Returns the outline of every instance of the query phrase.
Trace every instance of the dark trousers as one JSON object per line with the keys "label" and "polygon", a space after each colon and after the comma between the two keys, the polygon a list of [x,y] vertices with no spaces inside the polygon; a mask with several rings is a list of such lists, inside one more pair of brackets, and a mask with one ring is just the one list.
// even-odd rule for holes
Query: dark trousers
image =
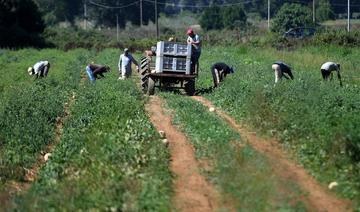
{"label": "dark trousers", "polygon": [[50,63],[49,63],[41,69],[39,73],[40,73],[40,77],[47,77],[50,67]]}
{"label": "dark trousers", "polygon": [[294,78],[292,73],[291,70],[285,70],[281,72],[286,73],[292,80]]}
{"label": "dark trousers", "polygon": [[329,76],[332,80],[332,76],[331,72],[324,69],[321,69],[321,73],[324,80],[330,79],[329,78]]}

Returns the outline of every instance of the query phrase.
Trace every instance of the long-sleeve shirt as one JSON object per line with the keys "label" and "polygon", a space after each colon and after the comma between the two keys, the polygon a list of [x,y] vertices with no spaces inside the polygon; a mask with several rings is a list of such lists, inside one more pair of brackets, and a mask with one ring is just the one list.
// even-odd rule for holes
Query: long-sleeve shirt
{"label": "long-sleeve shirt", "polygon": [[135,60],[131,54],[126,54],[128,55],[122,54],[121,54],[119,58],[118,67],[120,72],[120,69],[122,73],[127,72],[131,72],[131,63],[135,63],[133,64],[138,65],[137,61]]}

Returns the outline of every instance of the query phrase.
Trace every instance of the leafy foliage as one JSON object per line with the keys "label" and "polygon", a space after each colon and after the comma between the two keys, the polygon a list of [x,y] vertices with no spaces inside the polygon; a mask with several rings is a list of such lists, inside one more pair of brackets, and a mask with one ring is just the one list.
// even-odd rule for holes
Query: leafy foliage
{"label": "leafy foliage", "polygon": [[[15,70],[1,80],[0,85],[2,89],[0,108],[0,184],[10,180],[23,180],[25,170],[30,168],[36,160],[37,155],[45,148],[47,144],[53,141],[55,135],[55,131],[56,118],[63,115],[64,105],[71,90],[77,87],[80,79],[79,71],[79,64],[85,63],[86,57],[86,52],[82,51],[76,51],[67,53],[56,51],[44,51],[44,54],[51,64],[55,60],[63,60],[63,62],[59,62],[57,67],[50,69],[48,78],[35,81],[26,73],[26,67],[33,64],[27,63],[29,59],[35,60],[41,54],[36,54],[36,50],[24,50],[26,51],[9,52],[5,55],[0,55],[0,62],[6,70]],[[27,54],[32,54],[31,58],[23,57]],[[13,85],[16,81],[19,85]],[[54,55],[52,58],[49,53]]]}
{"label": "leafy foliage", "polygon": [[335,19],[335,15],[329,2],[329,0],[320,0],[318,4],[319,4],[316,10],[316,19],[318,22],[322,22],[331,19]]}
{"label": "leafy foliage", "polygon": [[41,39],[39,38],[39,34],[43,32],[44,28],[44,24],[37,6],[32,0],[2,0],[0,3],[0,47],[26,46],[31,44],[35,44],[39,45],[41,43]]}
{"label": "leafy foliage", "polygon": [[[357,49],[347,48],[341,48],[337,46],[325,46],[323,47],[306,47],[290,52],[271,49],[256,49],[244,47],[240,48],[216,48],[208,52],[203,51],[201,64],[209,64],[203,69],[208,69],[211,64],[218,61],[219,54],[231,65],[235,66],[236,72],[228,77],[222,86],[214,92],[206,95],[209,98],[239,121],[252,124],[253,128],[269,135],[278,137],[284,147],[295,153],[299,161],[317,178],[326,184],[336,180],[340,186],[336,189],[341,195],[354,200],[359,205],[360,182],[358,177],[360,172],[359,165],[359,125],[360,121],[359,92],[359,64],[357,58],[360,53]],[[338,81],[322,82],[320,71],[321,64],[329,60],[338,61],[342,64],[343,77],[346,82],[344,87],[340,87]],[[274,77],[270,65],[279,58],[292,65],[295,77],[294,81],[283,80],[281,84],[274,86],[273,81]],[[210,72],[203,72],[198,85],[204,88],[212,85]],[[212,57],[214,51],[219,53]]]}
{"label": "leafy foliage", "polygon": [[223,11],[223,23],[225,28],[232,29],[239,27],[245,26],[247,17],[242,7],[237,6],[235,7],[226,7]]}
{"label": "leafy foliage", "polygon": [[272,31],[277,32],[283,33],[291,28],[302,27],[308,27],[313,25],[313,24],[311,16],[311,12],[309,8],[301,5],[299,4],[291,4],[285,3],[280,9],[277,13],[273,20],[272,29]]}
{"label": "leafy foliage", "polygon": [[[169,155],[166,147],[161,143],[158,135],[145,113],[143,97],[133,81],[118,81],[116,71],[108,74],[105,79],[97,80],[94,85],[86,81],[75,89],[76,94],[75,101],[70,110],[70,115],[64,124],[61,140],[51,155],[50,159],[42,169],[36,181],[28,192],[15,198],[13,210],[29,211],[65,210],[94,210],[145,211],[168,211],[172,208],[170,204],[171,188],[171,176],[169,170]],[[118,49],[112,49],[99,53],[98,57],[92,58],[99,64],[111,64],[112,71],[117,69],[115,62],[118,58]],[[83,72],[85,62],[82,60],[81,71],[74,71],[78,75]]]}

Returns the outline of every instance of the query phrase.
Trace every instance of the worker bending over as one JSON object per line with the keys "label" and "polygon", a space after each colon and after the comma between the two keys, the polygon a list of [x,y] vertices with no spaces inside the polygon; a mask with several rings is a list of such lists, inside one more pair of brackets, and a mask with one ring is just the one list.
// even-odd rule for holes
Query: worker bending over
{"label": "worker bending over", "polygon": [[[286,77],[284,78],[289,79],[289,76],[292,80],[294,78],[291,70],[290,66],[281,61],[277,61],[273,63],[272,68],[274,70],[275,78],[275,83],[279,83],[277,82],[281,81],[282,77]],[[287,74],[288,76],[284,75]]]}
{"label": "worker bending over", "polygon": [[333,78],[333,73],[331,72],[336,71],[337,73],[337,75],[340,82],[340,86],[342,86],[342,82],[340,72],[340,64],[339,64],[332,62],[325,62],[321,67],[321,73],[324,80],[328,80],[330,75],[330,80],[334,79]]}
{"label": "worker bending over", "polygon": [[37,80],[38,77],[46,77],[48,74],[50,67],[50,63],[47,61],[40,61],[35,64],[34,65],[33,67],[29,67],[28,70],[29,75],[35,75]]}
{"label": "worker bending over", "polygon": [[131,66],[131,65],[133,62],[136,66],[137,70],[139,70],[139,66],[138,63],[129,52],[128,48],[124,48],[124,53],[120,55],[119,62],[118,61],[119,75],[119,80],[123,80],[131,76],[132,71]]}
{"label": "worker bending over", "polygon": [[211,70],[213,78],[214,86],[215,87],[219,86],[220,82],[221,82],[225,79],[227,74],[234,73],[234,69],[226,64],[221,62],[219,62],[212,65]]}
{"label": "worker bending over", "polygon": [[187,44],[188,44],[192,45],[191,64],[191,71],[195,71],[195,74],[198,74],[199,64],[199,60],[201,53],[201,43],[200,36],[194,33],[193,29],[189,28],[187,31],[188,38],[187,39]]}
{"label": "worker bending over", "polygon": [[90,64],[86,66],[86,71],[91,82],[93,82],[101,77],[106,77],[103,74],[103,73],[108,72],[110,72],[110,67],[106,65]]}

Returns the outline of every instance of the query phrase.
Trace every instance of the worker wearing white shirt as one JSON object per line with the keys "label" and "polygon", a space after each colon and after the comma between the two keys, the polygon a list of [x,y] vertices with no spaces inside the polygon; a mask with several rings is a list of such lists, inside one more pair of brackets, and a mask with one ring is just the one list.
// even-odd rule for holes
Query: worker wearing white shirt
{"label": "worker wearing white shirt", "polygon": [[47,61],[38,61],[33,67],[29,67],[28,70],[29,75],[34,75],[37,77],[35,78],[42,77],[46,77],[48,74],[50,67],[50,63]]}
{"label": "worker wearing white shirt", "polygon": [[326,62],[321,66],[321,70],[322,76],[324,80],[328,80],[330,76],[330,80],[334,79],[333,78],[333,76],[332,72],[335,71],[337,72],[337,75],[340,82],[340,86],[342,86],[342,82],[340,72],[340,64],[332,62]]}
{"label": "worker wearing white shirt", "polygon": [[131,76],[131,72],[132,72],[131,68],[131,64],[134,63],[137,67],[137,71],[139,68],[139,67],[138,63],[129,52],[129,51],[126,47],[124,50],[124,53],[120,55],[119,62],[118,61],[119,74],[121,74],[122,75],[118,78],[122,80],[123,80]]}

